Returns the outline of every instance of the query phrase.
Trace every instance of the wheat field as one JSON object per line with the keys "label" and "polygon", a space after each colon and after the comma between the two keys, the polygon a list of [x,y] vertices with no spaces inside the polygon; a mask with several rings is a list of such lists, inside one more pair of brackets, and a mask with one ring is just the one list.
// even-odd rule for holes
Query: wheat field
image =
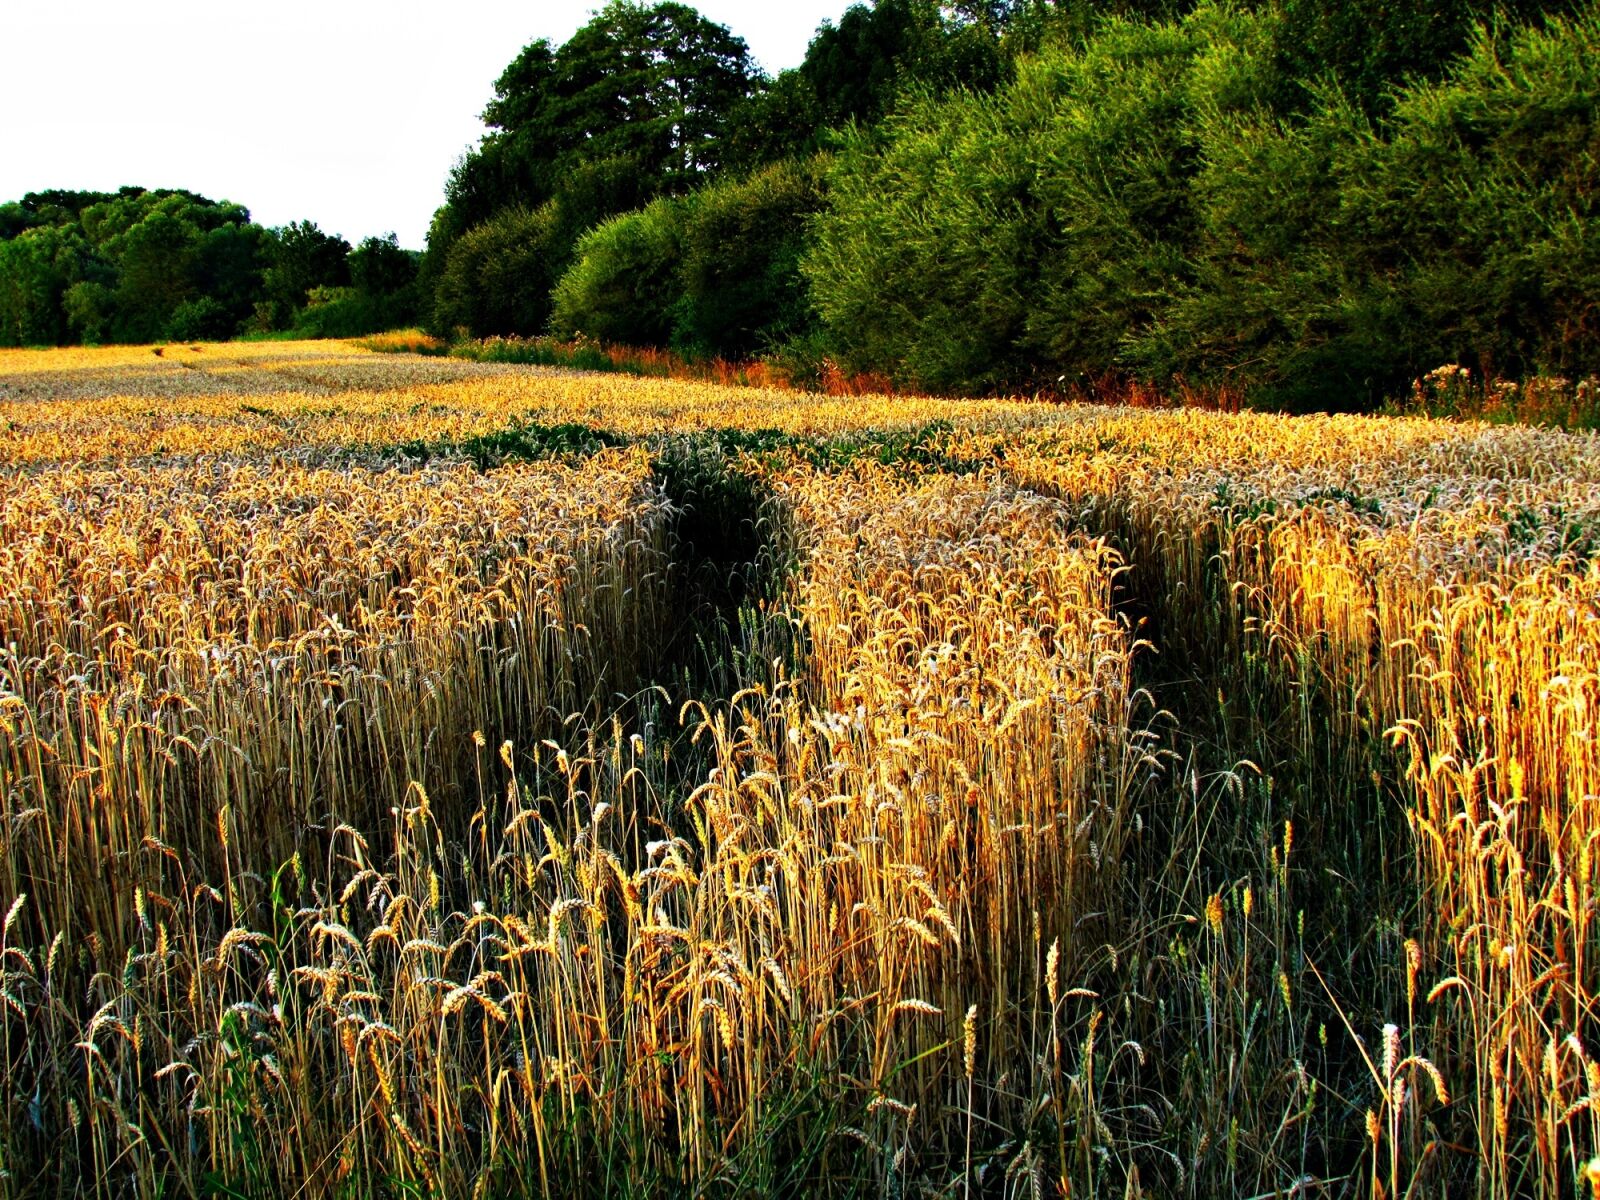
{"label": "wheat field", "polygon": [[1595,876],[1600,812],[1600,439],[1515,426],[787,393],[383,354],[346,342],[0,352],[0,1048],[4,1048],[0,1188],[16,1196],[1512,1196],[1600,1194]]}

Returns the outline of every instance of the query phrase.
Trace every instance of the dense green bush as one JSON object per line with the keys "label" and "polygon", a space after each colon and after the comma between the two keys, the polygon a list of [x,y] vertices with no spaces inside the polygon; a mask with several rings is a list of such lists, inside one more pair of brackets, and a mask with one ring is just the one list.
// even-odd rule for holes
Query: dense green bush
{"label": "dense green bush", "polygon": [[1021,370],[1020,343],[1036,264],[1031,246],[1048,255],[1042,214],[1031,200],[1027,147],[1007,137],[1002,100],[963,95],[942,103],[927,101],[910,106],[879,131],[885,145],[861,131],[848,140],[829,175],[829,208],[819,220],[802,267],[829,347],[852,368],[886,372],[900,381],[942,390],[974,391],[997,386]]}
{"label": "dense green bush", "polygon": [[1363,252],[1340,254],[1350,216],[1342,207],[1350,172],[1377,141],[1372,126],[1340,91],[1323,89],[1308,120],[1289,123],[1267,110],[1225,112],[1208,106],[1197,115],[1202,164],[1192,188],[1200,228],[1186,277],[1175,286],[1157,320],[1130,334],[1121,359],[1142,376],[1159,381],[1176,376],[1288,408],[1328,407],[1332,396],[1359,404],[1393,384],[1397,357],[1387,336],[1398,318],[1387,272],[1376,270]]}
{"label": "dense green bush", "polygon": [[305,307],[297,313],[293,332],[307,338],[352,338],[405,327],[414,321],[415,306],[410,292],[376,293],[353,287],[326,287],[312,289]]}
{"label": "dense green bush", "polygon": [[271,232],[270,263],[263,274],[264,299],[272,306],[274,328],[283,328],[293,324],[297,313],[305,306],[312,290],[321,287],[343,287],[350,283],[349,258],[352,248],[343,238],[323,232],[313,221],[294,222]]}
{"label": "dense green bush", "polygon": [[1173,288],[1183,285],[1198,228],[1190,186],[1199,166],[1195,106],[1250,108],[1270,91],[1269,18],[1206,4],[1176,24],[1109,20],[1088,43],[1051,49],[1020,65],[1015,81],[988,97],[968,94],[907,106],[876,131],[853,136],[829,176],[830,203],[804,264],[814,303],[840,356],[854,368],[885,372],[903,383],[946,391],[974,392],[1119,369],[1124,342],[1155,321]]}
{"label": "dense green bush", "polygon": [[1398,261],[1397,291],[1412,320],[1410,344],[1433,361],[1471,362],[1488,373],[1589,372],[1600,366],[1600,11],[1516,33],[1504,51],[1484,34],[1445,81],[1409,89],[1397,102],[1393,136],[1373,145],[1372,161],[1356,174],[1345,198],[1374,269]]}
{"label": "dense green bush", "polygon": [[1454,66],[1395,91],[1388,117],[1371,116],[1371,100],[1326,81],[1284,105],[1282,16],[1204,4],[1176,23],[1104,22],[1089,40],[1041,52],[995,95],[926,100],[851,138],[830,175],[830,204],[804,265],[828,346],[849,365],[941,391],[976,392],[1118,373],[1228,388],[1267,406],[1369,408],[1439,362],[1463,362],[1488,374],[1587,373],[1600,367],[1600,254],[1595,196],[1600,195],[1600,15],[1480,31]]}
{"label": "dense green bush", "polygon": [[436,332],[449,333],[462,328],[477,336],[536,333],[545,329],[551,314],[551,291],[571,250],[554,200],[535,210],[508,210],[459,237],[452,245],[437,283],[431,323]]}
{"label": "dense green bush", "polygon": [[[1198,114],[1256,111],[1276,85],[1269,53],[1272,19],[1208,4],[1200,6],[1180,23],[1164,25],[1112,23],[1079,54],[1067,56],[1051,69],[1047,131],[1034,150],[1037,187],[1052,245],[1040,271],[1039,290],[1028,307],[1026,347],[1030,358],[1056,374],[1105,374],[1121,367],[1124,344],[1160,319],[1173,291],[1187,283],[1198,226],[1192,183],[1201,162]],[[1021,112],[1037,111],[1046,98],[1041,94]]]}
{"label": "dense green bush", "polygon": [[1261,404],[1304,409],[1366,407],[1402,391],[1409,380],[1444,362],[1466,363],[1487,375],[1584,374],[1600,369],[1600,257],[1596,199],[1600,192],[1600,17],[1592,16],[1517,31],[1502,45],[1484,32],[1442,81],[1419,83],[1399,93],[1391,120],[1373,127],[1344,93],[1325,87],[1302,122],[1207,115],[1202,140],[1206,163],[1194,186],[1203,226],[1192,282],[1177,293],[1160,326],[1137,333],[1127,358],[1148,373],[1231,383]]}
{"label": "dense green bush", "polygon": [[687,211],[695,202],[693,198],[664,198],[596,226],[578,242],[572,265],[554,290],[552,329],[562,337],[586,336],[605,342],[633,345],[665,345],[672,339],[674,311],[681,295],[680,272],[683,234]]}
{"label": "dense green bush", "polygon": [[102,282],[83,280],[66,289],[61,298],[61,304],[70,332],[70,339],[87,344],[98,344],[108,339],[115,310],[115,292]]}
{"label": "dense green bush", "polygon": [[1585,0],[1340,0],[1274,0],[1280,16],[1272,42],[1282,84],[1278,99],[1287,110],[1302,111],[1325,84],[1336,84],[1354,107],[1371,116],[1388,115],[1402,86],[1443,76],[1459,54],[1467,50],[1479,28],[1535,22],[1545,15],[1568,15],[1583,8]]}
{"label": "dense green bush", "polygon": [[799,268],[810,222],[822,205],[822,162],[779,162],[744,179],[736,179],[702,190],[688,208],[682,237],[681,294],[674,325],[673,347],[688,355],[744,359],[802,332],[810,312]]}
{"label": "dense green bush", "polygon": [[800,332],[807,317],[806,293],[798,269],[808,226],[821,204],[821,164],[777,163],[750,176],[716,183],[686,197],[658,199],[644,208],[600,224],[579,241],[572,265],[555,289],[552,329],[560,336],[583,334],[602,341],[636,345],[667,345],[690,357],[746,358]]}
{"label": "dense green bush", "polygon": [[211,296],[203,295],[180,303],[168,317],[163,334],[164,339],[180,341],[225,340],[233,335],[237,324],[223,303]]}
{"label": "dense green bush", "polygon": [[67,315],[62,304],[64,294],[79,280],[87,250],[81,238],[53,226],[29,229],[6,241],[0,241],[0,346],[54,345],[65,341],[68,334]]}

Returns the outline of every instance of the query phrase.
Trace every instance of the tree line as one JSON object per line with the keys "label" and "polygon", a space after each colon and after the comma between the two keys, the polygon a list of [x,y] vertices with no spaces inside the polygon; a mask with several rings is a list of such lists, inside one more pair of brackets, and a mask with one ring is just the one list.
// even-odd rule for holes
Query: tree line
{"label": "tree line", "polygon": [[821,27],[800,67],[766,80],[752,70],[742,42],[682,4],[610,4],[564,46],[535,42],[501,75],[485,117],[491,132],[455,167],[424,261],[436,333],[550,334],[671,347],[688,356],[771,357],[802,379],[825,364],[887,376],[901,386],[958,394],[1057,388],[1066,382],[1176,379],[1285,408],[1369,408],[1446,361],[1502,376],[1600,371],[1600,178],[1600,17],[1594,4],[1227,2],[937,4],[878,0]]}
{"label": "tree line", "polygon": [[[454,164],[424,252],[392,293],[356,282],[358,249],[344,254],[349,274],[304,275],[277,262],[305,232],[252,230],[241,210],[176,192],[97,198],[71,220],[34,219],[49,203],[0,207],[0,339],[131,338],[194,325],[275,327],[345,314],[348,328],[398,314],[373,298],[399,294],[429,330],[446,336],[547,335],[669,347],[689,357],[770,358],[800,380],[829,366],[886,376],[901,386],[964,394],[1060,387],[1064,381],[1182,380],[1284,407],[1368,407],[1441,362],[1463,363],[1494,376],[1600,371],[1600,253],[1594,212],[1600,151],[1600,7],[1592,0],[1361,0],[1333,6],[1317,0],[871,0],[820,26],[800,66],[767,78],[740,38],[683,3],[612,0],[566,42],[533,41],[504,70],[482,115],[489,132]],[[176,280],[144,268],[138,246],[160,235],[188,246]],[[119,204],[184,224],[128,237],[98,211]],[[19,301],[17,261],[54,304]],[[48,313],[25,329],[13,313]]]}
{"label": "tree line", "polygon": [[400,248],[394,235],[371,237],[354,246],[306,221],[271,229],[252,222],[246,208],[177,189],[148,190],[130,186],[113,192],[55,190],[30,194],[0,206],[0,346],[231,338],[240,334],[295,330],[310,336],[348,336],[416,321],[423,295],[417,285],[420,254]]}

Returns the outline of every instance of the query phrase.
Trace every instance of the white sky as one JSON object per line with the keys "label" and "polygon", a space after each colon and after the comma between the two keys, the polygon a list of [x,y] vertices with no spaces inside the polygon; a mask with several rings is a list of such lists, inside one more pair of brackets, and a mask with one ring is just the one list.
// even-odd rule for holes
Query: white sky
{"label": "white sky", "polygon": [[[437,0],[425,5],[409,0],[283,0],[264,6],[216,0],[3,0],[0,17],[0,202],[48,188],[112,190],[124,185],[183,188],[248,206],[255,220],[271,226],[307,218],[351,241],[394,230],[404,246],[420,249],[452,162],[485,131],[478,119],[498,75],[524,45],[541,36],[564,42],[604,0]],[[840,17],[849,0],[700,0],[694,7],[746,40],[754,57],[770,74],[799,63],[819,22]]]}

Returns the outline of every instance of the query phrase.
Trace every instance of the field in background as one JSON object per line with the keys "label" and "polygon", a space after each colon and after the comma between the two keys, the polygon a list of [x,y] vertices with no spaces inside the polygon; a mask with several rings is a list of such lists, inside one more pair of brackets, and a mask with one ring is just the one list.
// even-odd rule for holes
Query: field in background
{"label": "field in background", "polygon": [[8,1194],[291,1195],[1509,1196],[1600,1192],[1595,863],[1600,817],[1600,440],[1525,427],[793,393],[365,351],[348,343],[268,343],[0,353],[0,1053],[0,1180]]}

